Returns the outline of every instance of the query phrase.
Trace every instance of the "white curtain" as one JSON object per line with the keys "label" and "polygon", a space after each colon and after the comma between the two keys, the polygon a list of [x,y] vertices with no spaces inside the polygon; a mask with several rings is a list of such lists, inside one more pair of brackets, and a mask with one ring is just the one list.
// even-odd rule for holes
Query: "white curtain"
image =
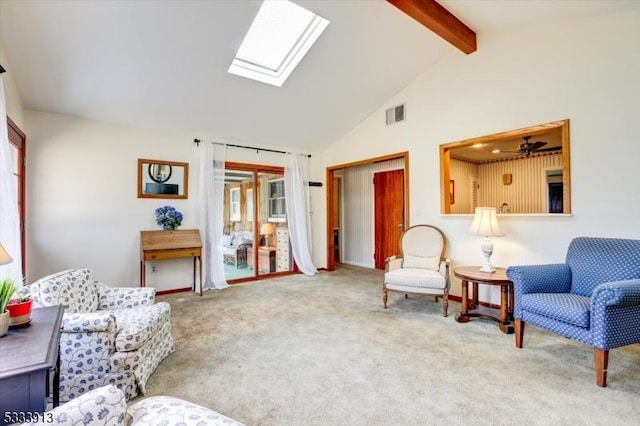
{"label": "white curtain", "polygon": [[200,148],[199,173],[199,190],[197,202],[198,220],[203,246],[204,271],[203,288],[208,289],[212,288],[221,289],[228,287],[225,277],[222,247],[222,240],[224,221],[223,217],[224,205],[224,186],[226,151],[226,145],[211,143],[204,143]]}
{"label": "white curtain", "polygon": [[311,246],[310,203],[308,185],[308,156],[296,154],[287,153],[285,160],[285,169],[284,173],[286,208],[287,218],[289,228],[290,240],[294,258],[300,270],[306,275],[313,275],[317,273],[317,270],[313,264],[311,257]]}
{"label": "white curtain", "polygon": [[17,285],[21,286],[23,278],[22,273],[22,265],[20,231],[20,224],[17,194],[17,182],[14,173],[15,164],[14,151],[9,144],[4,89],[2,80],[0,77],[0,243],[12,258],[13,262],[6,265],[0,266],[0,276],[14,279]]}

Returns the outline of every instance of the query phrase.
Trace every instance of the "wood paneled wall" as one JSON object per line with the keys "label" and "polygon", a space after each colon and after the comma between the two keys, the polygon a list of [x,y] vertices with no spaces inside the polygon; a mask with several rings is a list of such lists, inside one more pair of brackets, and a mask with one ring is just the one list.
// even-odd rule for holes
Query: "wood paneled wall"
{"label": "wood paneled wall", "polygon": [[476,181],[478,176],[478,165],[470,162],[455,159],[451,159],[450,164],[450,168],[451,178],[454,182],[454,202],[451,206],[451,214],[460,214],[469,213],[474,211],[473,198],[473,192],[472,183]]}

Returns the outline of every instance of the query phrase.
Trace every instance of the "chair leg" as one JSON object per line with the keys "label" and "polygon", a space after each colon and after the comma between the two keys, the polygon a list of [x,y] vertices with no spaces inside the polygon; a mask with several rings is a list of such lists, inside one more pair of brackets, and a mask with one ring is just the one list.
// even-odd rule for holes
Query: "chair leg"
{"label": "chair leg", "polygon": [[594,356],[596,376],[597,385],[601,387],[606,387],[608,360],[609,350],[602,349],[598,348],[594,348]]}
{"label": "chair leg", "polygon": [[383,284],[383,301],[384,307],[386,310],[387,306],[388,294],[388,289],[387,291],[386,285]]}
{"label": "chair leg", "polygon": [[525,326],[525,322],[520,319],[516,319],[515,322],[515,344],[517,348],[522,348],[523,341],[523,337]]}
{"label": "chair leg", "polygon": [[448,315],[448,290],[445,290],[444,294],[443,295],[443,305],[444,317],[447,317]]}

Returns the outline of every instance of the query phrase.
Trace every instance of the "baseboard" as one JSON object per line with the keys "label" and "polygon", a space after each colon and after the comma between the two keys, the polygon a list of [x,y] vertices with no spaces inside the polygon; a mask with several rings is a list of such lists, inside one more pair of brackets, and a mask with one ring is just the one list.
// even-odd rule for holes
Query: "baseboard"
{"label": "baseboard", "polygon": [[347,264],[348,265],[361,267],[371,269],[375,269],[374,265],[361,263],[357,262],[349,261],[344,261],[343,264]]}
{"label": "baseboard", "polygon": [[184,287],[186,288],[182,288],[165,290],[156,291],[156,295],[162,295],[176,293],[182,292],[193,291],[193,288],[191,287]]}
{"label": "baseboard", "polygon": [[[259,276],[258,278],[250,277],[245,279],[241,279],[235,280],[229,285],[238,284],[250,281],[255,281],[280,275],[291,275],[294,273],[288,272],[289,273],[275,274],[270,274],[263,277]],[[156,295],[162,295],[183,292],[193,291],[193,287],[187,287],[183,288],[173,289],[157,291]],[[488,302],[480,301],[479,305],[496,309],[500,309],[502,307],[498,304],[492,304]],[[461,303],[462,299],[461,296],[451,295],[450,293],[449,300]],[[327,271],[327,268],[316,268],[320,271]]]}

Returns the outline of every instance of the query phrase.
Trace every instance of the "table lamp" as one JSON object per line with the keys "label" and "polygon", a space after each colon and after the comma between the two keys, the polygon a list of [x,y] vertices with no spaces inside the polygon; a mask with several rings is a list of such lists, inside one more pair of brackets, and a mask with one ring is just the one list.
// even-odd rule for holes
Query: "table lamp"
{"label": "table lamp", "polygon": [[3,265],[11,263],[13,260],[1,244],[0,245],[0,265]]}
{"label": "table lamp", "polygon": [[484,262],[479,270],[482,272],[491,273],[495,272],[490,263],[490,258],[493,252],[494,245],[490,238],[493,236],[502,236],[504,235],[499,226],[497,218],[496,209],[488,207],[476,207],[473,221],[468,231],[470,234],[480,235],[485,237],[481,245],[481,247],[484,257]]}
{"label": "table lamp", "polygon": [[269,223],[265,223],[261,225],[260,232],[261,235],[265,235],[265,246],[270,246],[269,241],[269,236],[274,233],[274,228],[273,224]]}

